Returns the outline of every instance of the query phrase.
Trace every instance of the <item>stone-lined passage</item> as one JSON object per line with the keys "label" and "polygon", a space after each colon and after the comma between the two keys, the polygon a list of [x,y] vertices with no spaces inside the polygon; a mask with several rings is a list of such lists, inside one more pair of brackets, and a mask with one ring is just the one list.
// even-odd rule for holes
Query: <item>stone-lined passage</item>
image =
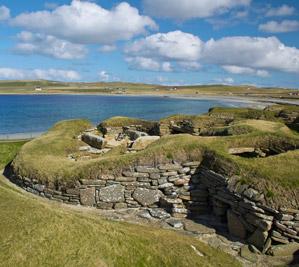
{"label": "stone-lined passage", "polygon": [[299,242],[299,210],[282,208],[277,210],[267,206],[264,194],[259,192],[254,188],[241,182],[240,176],[229,177],[219,174],[202,166],[200,162],[185,162],[183,163],[174,163],[155,166],[138,166],[130,168],[118,176],[112,175],[103,175],[98,179],[93,180],[81,179],[73,188],[69,188],[64,185],[41,184],[36,180],[15,175],[11,178],[20,186],[29,192],[44,197],[69,204],[89,206],[101,209],[120,209],[145,207],[150,208],[164,208],[172,217],[181,218],[187,217],[191,218],[197,217],[202,214],[214,212],[222,221],[226,221],[230,234],[246,241],[262,252],[271,254],[271,247],[276,244],[287,244],[291,242]]}

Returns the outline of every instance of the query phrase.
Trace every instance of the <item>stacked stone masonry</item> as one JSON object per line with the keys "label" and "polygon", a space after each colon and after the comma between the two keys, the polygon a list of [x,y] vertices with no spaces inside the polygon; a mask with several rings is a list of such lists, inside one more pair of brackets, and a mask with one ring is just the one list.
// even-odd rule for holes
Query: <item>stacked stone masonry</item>
{"label": "stacked stone masonry", "polygon": [[273,244],[286,244],[290,242],[299,242],[299,210],[289,209],[282,209],[276,210],[266,205],[265,197],[255,189],[241,182],[238,177],[226,177],[205,168],[198,162],[186,162],[162,165],[155,167],[137,166],[123,172],[120,176],[108,175],[102,175],[100,179],[92,180],[81,179],[74,188],[63,186],[52,186],[39,184],[38,181],[18,176],[13,176],[14,181],[26,190],[37,195],[69,204],[90,206],[102,209],[118,209],[148,207],[152,208],[159,207],[163,208],[173,216],[179,218],[188,217],[192,218],[211,211],[222,220],[226,220],[230,234],[246,241],[261,251],[266,253]]}

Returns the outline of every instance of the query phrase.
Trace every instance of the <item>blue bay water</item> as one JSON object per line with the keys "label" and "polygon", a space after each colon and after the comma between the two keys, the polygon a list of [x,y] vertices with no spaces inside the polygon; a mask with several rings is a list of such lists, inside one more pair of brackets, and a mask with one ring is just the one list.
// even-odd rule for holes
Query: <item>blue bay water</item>
{"label": "blue bay water", "polygon": [[156,120],[174,114],[182,113],[185,114],[201,114],[207,112],[209,108],[216,106],[248,106],[248,103],[225,100],[184,99],[163,97],[131,96],[70,95],[0,95],[0,135],[6,135],[18,133],[30,133],[43,132],[50,128],[53,124],[61,120],[79,118],[86,118],[96,124],[105,119],[114,116],[124,116],[135,117],[152,120]]}

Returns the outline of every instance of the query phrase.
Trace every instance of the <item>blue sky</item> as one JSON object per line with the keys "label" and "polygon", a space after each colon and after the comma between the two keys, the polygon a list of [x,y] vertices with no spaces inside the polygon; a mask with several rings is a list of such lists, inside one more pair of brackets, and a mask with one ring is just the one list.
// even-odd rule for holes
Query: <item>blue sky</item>
{"label": "blue sky", "polygon": [[299,2],[294,0],[287,1],[227,0],[212,1],[208,0],[129,0],[125,2],[112,0],[83,1],[50,0],[46,1],[38,0],[0,0],[0,79],[44,79],[74,81],[124,81],[169,84],[210,84],[214,83],[235,84],[250,84],[262,86],[273,86],[299,88]]}

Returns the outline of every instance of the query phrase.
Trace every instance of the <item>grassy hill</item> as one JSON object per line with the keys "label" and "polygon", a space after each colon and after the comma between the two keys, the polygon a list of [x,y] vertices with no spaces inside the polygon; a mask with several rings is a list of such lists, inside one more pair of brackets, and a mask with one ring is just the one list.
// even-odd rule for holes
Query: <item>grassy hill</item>
{"label": "grassy hill", "polygon": [[[111,221],[103,219],[91,211],[83,209],[71,209],[62,204],[50,202],[33,196],[12,185],[0,174],[0,219],[1,223],[0,232],[0,266],[6,267],[15,266],[21,267],[36,266],[87,266],[169,266],[241,266],[234,258],[220,251],[211,248],[192,237],[184,235],[174,231],[160,229],[151,227]],[[20,146],[20,142],[13,142],[5,143],[1,142],[0,151],[5,147],[6,152],[2,153],[1,168],[7,163],[11,161],[15,152]],[[191,245],[204,254],[203,258],[197,255]]]}
{"label": "grassy hill", "polygon": [[[114,94],[120,95],[124,94],[128,95],[132,94],[143,95],[169,95],[178,96],[182,95],[187,96],[198,96],[202,95],[207,96],[225,96],[230,97],[234,96],[239,97],[267,97],[283,99],[299,99],[298,90],[293,90],[285,88],[260,88],[252,86],[244,85],[237,86],[216,84],[212,85],[177,86],[165,86],[154,84],[131,83],[123,82],[92,82],[88,83],[78,82],[60,82],[40,80],[36,81],[0,81],[0,94],[32,94],[37,93],[42,94],[44,93],[51,94]],[[41,87],[43,91],[36,91],[35,87]]]}

